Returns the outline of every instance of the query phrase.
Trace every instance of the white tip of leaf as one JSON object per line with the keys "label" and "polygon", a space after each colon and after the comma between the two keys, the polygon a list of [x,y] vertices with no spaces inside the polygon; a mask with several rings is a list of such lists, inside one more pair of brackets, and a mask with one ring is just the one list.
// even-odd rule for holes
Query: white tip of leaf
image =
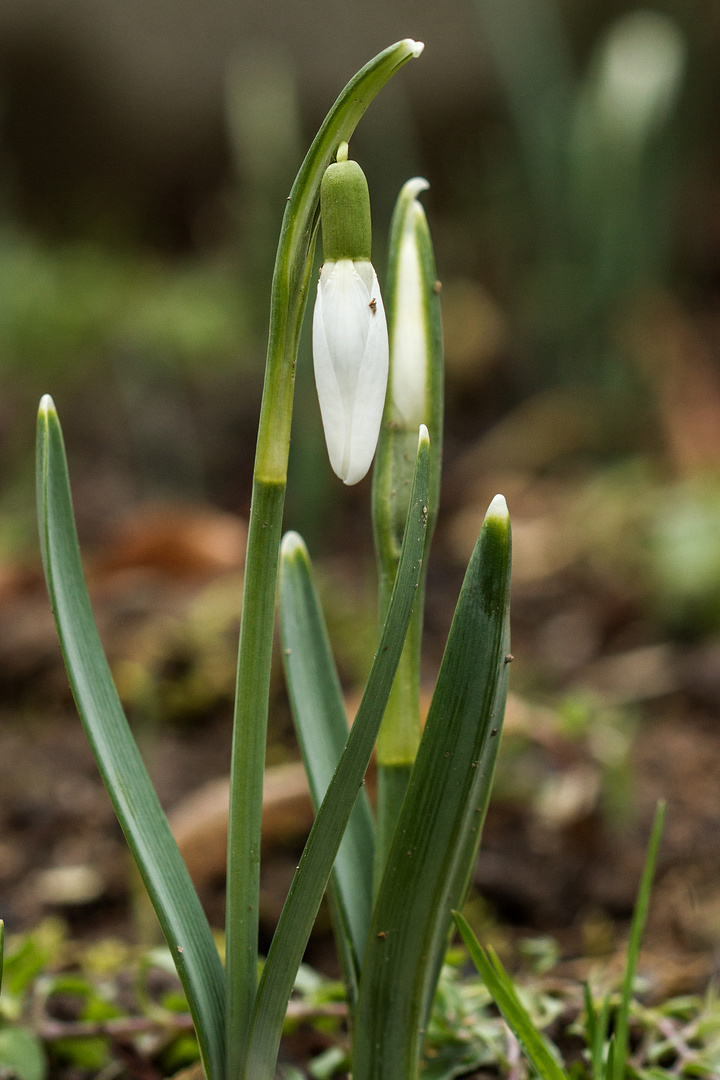
{"label": "white tip of leaf", "polygon": [[424,178],[416,177],[404,184],[398,202],[398,207],[403,216],[396,258],[396,292],[391,337],[392,348],[391,397],[394,419],[400,420],[410,428],[414,428],[428,413],[427,402],[430,350],[425,299],[427,283],[424,279],[423,263],[418,243],[418,228],[427,235],[427,225],[421,204],[416,197],[430,186]]}
{"label": "white tip of leaf", "polygon": [[41,399],[39,406],[39,412],[45,414],[56,411],[53,399],[50,394],[45,394]]}
{"label": "white tip of leaf", "polygon": [[490,504],[487,511],[485,520],[492,518],[499,519],[505,521],[509,516],[508,507],[504,496],[498,493],[493,499]]}
{"label": "white tip of leaf", "polygon": [[423,51],[425,46],[423,42],[416,41],[408,38],[409,39],[405,39],[405,43],[411,54],[415,58],[419,57]]}
{"label": "white tip of leaf", "polygon": [[430,441],[428,427],[424,424],[420,424],[419,429],[419,445],[422,445],[424,443],[429,445]]}
{"label": "white tip of leaf", "polygon": [[428,181],[421,177],[416,177],[407,181],[403,186],[403,194],[407,193],[414,200],[422,191],[429,190],[430,186]]}
{"label": "white tip of leaf", "polygon": [[281,558],[289,558],[299,554],[307,554],[306,546],[302,537],[295,531],[288,531],[282,539],[280,552]]}

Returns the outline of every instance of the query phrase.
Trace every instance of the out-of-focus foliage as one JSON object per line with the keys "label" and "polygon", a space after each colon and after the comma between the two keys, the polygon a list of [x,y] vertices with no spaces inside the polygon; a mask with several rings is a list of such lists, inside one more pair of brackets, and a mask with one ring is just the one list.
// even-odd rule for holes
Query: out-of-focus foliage
{"label": "out-of-focus foliage", "polygon": [[22,1080],[43,1080],[51,1072],[71,1065],[80,1076],[96,1076],[103,1068],[125,1066],[134,1058],[156,1062],[163,1076],[197,1060],[198,1052],[184,998],[166,947],[143,951],[110,939],[82,947],[71,942],[61,921],[47,920],[31,933],[10,939],[7,946],[0,1009],[0,1065],[14,1070]]}
{"label": "out-of-focus foliage", "polygon": [[63,369],[92,376],[92,364],[116,350],[140,349],[150,357],[172,356],[189,363],[224,363],[237,358],[247,316],[231,267],[221,261],[192,262],[174,267],[160,260],[84,244],[69,244],[58,247],[45,246],[18,232],[0,233],[0,364],[6,375],[21,376],[28,365],[52,378],[64,378]]}
{"label": "out-of-focus foliage", "polygon": [[[37,1080],[72,1069],[72,1076],[89,1079],[105,1069],[113,1073],[150,1066],[161,1076],[168,1076],[197,1061],[197,1046],[190,1029],[186,1006],[166,948],[138,949],[110,939],[82,946],[71,941],[61,922],[47,920],[31,933],[9,938],[0,1011],[0,1067],[14,1069],[21,1080]],[[432,1080],[450,1080],[477,1068],[512,1070],[519,1062],[519,1047],[495,1009],[489,993],[476,974],[467,974],[467,958],[463,949],[452,949],[447,955],[427,1033],[423,1076]],[[677,997],[660,1004],[632,1002],[630,1018],[633,1037],[632,1065],[642,1079],[714,1075],[720,1067],[720,1002],[711,990],[706,996]],[[287,1076],[331,1077],[342,1074],[348,1062],[342,985],[303,965],[298,974],[285,1028]],[[566,1063],[577,1080],[587,1077],[587,1064],[576,1058],[574,1036],[585,1036],[586,1021],[581,983],[552,972],[558,949],[547,939],[528,939],[520,944],[520,953],[530,960],[519,980],[518,992],[534,1023],[571,1052]],[[615,1008],[614,976],[598,964],[591,978],[596,1007],[609,990]],[[307,1046],[316,1047],[308,1061]],[[646,994],[639,982],[636,991]]]}

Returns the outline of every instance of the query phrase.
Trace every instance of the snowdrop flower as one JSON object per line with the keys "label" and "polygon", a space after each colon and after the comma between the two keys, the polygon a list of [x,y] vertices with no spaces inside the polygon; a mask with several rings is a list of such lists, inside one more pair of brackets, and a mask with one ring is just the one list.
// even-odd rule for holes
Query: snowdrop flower
{"label": "snowdrop flower", "polygon": [[373,520],[377,551],[387,560],[387,579],[392,584],[401,548],[414,472],[418,427],[425,423],[430,435],[430,492],[428,538],[432,533],[439,500],[443,410],[443,350],[440,299],[432,242],[426,217],[418,196],[430,187],[425,179],[417,177],[405,182],[396,203],[391,223],[386,290],[390,351],[389,383],[374,469],[373,490]]}
{"label": "snowdrop flower", "polygon": [[385,400],[388,374],[388,337],[386,319],[376,273],[370,261],[371,239],[369,195],[365,177],[357,162],[347,160],[347,142],[338,149],[337,162],[329,166],[323,178],[321,192],[321,216],[325,262],[321,270],[313,319],[313,349],[315,378],[329,458],[334,472],[349,486],[365,477],[375,453]]}

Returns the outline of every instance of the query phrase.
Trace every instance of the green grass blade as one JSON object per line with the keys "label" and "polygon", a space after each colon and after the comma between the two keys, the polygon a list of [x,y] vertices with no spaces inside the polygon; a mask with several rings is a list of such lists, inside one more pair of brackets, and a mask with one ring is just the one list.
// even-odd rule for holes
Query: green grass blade
{"label": "green grass blade", "polygon": [[[583,996],[586,1015],[586,1042],[593,1055],[597,1036],[597,1019],[591,995],[589,983],[585,982],[583,985]],[[593,1080],[597,1080],[595,1074],[595,1070],[593,1065]]]}
{"label": "green grass blade", "polygon": [[395,586],[375,657],[358,711],[344,750],[315,822],[290,889],[264,968],[259,988],[244,1076],[249,1080],[272,1080],[284,1016],[298,966],[301,960],[348,821],[367,768],[390,691],[407,630],[420,574],[426,529],[429,481],[429,448],[427,432],[423,427],[420,435],[414,482],[403,547]]}
{"label": "green grass blade", "polygon": [[584,982],[583,987],[583,992],[586,1017],[586,1040],[590,1056],[591,1080],[605,1080],[605,1072],[603,1059],[610,1012],[610,1000],[609,995],[605,995],[598,1016],[593,1003],[589,982]]}
{"label": "green grass blade", "polygon": [[621,993],[621,1000],[615,1023],[615,1035],[614,1064],[611,1076],[616,1080],[623,1080],[625,1075],[629,1028],[629,1012],[641,943],[648,912],[652,885],[665,818],[666,804],[661,799],[657,806],[643,872],[636,900],[629,939],[626,965]]}
{"label": "green grass blade", "polygon": [[[603,1056],[609,1028],[610,1010],[610,995],[606,994],[603,999],[599,1019],[597,1023],[596,1040],[593,1052],[593,1066],[596,1071],[596,1076],[592,1080],[604,1080],[603,1067]],[[610,1052],[610,1046],[607,1051]]]}
{"label": "green grass blade", "polygon": [[193,1015],[208,1080],[222,1080],[224,1073],[224,976],[217,949],[202,908],[125,718],[98,635],[82,571],[61,429],[52,400],[47,396],[42,399],[38,420],[37,490],[41,545],[48,588],[64,659],[76,704],[103,780],[140,871],[168,943]]}
{"label": "green grass blade", "polygon": [[518,997],[512,982],[492,949],[486,953],[481,947],[468,923],[460,913],[454,912],[455,921],[473,962],[481,976],[506,1022],[522,1046],[527,1056],[543,1080],[567,1080],[567,1075],[557,1063],[544,1036],[535,1026]]}
{"label": "green grass blade", "polygon": [[608,1046],[608,1052],[605,1070],[605,1080],[613,1080],[615,1072],[615,1063],[617,1059],[617,1053],[616,1038],[613,1033]]}
{"label": "green grass blade", "polygon": [[[284,667],[295,723],[315,810],[319,809],[348,738],[348,727],[344,702],[323,615],[313,582],[309,557],[304,543],[296,532],[285,535],[281,549],[279,595]],[[349,969],[346,973],[350,986],[359,979],[359,969],[371,918],[374,829],[368,797],[363,787],[353,808],[333,869],[331,901],[341,943],[348,951]]]}
{"label": "green grass blade", "polygon": [[465,577],[429,714],[378,894],[365,955],[355,1021],[354,1080],[408,1080],[416,1075],[423,1026],[438,970],[438,951],[443,949],[452,916],[468,876],[467,858],[474,854],[491,781],[489,744],[496,742],[506,693],[510,567],[510,527],[504,500],[499,496],[488,512]]}
{"label": "green grass blade", "polygon": [[586,1017],[586,1042],[589,1050],[591,1070],[591,1080],[603,1080],[602,1071],[602,1060],[603,1038],[599,1030],[598,1018],[596,1014],[589,983],[585,982],[583,986],[583,995]]}

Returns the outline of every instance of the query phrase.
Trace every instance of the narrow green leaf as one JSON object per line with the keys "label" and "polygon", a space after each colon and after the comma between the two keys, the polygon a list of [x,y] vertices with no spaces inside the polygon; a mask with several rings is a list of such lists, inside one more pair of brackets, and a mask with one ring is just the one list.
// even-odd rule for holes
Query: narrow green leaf
{"label": "narrow green leaf", "polygon": [[4,953],[5,931],[4,921],[0,919],[0,992],[2,988],[2,984],[4,965]]}
{"label": "narrow green leaf", "polygon": [[[496,692],[490,710],[494,725],[481,753],[477,771],[484,778],[474,812],[472,827],[468,828],[458,851],[452,876],[448,881],[447,894],[451,907],[462,908],[471,886],[480,847],[484,825],[490,801],[493,778],[501,741],[507,693],[508,673],[507,665],[504,660],[504,669],[497,681]],[[437,934],[434,945],[434,968],[428,984],[429,991],[426,1002],[426,1022],[432,1007],[433,989],[437,983],[452,932],[451,924],[444,935]],[[510,645],[508,624],[506,626],[502,653],[504,657],[508,655]]]}
{"label": "narrow green leaf", "polygon": [[354,1080],[408,1080],[416,1075],[423,1027],[438,972],[438,955],[444,946],[453,908],[457,906],[469,874],[468,859],[474,858],[492,777],[492,768],[506,695],[510,566],[510,530],[504,498],[498,497],[491,505],[465,577],[423,736],[378,894],[365,956],[355,1020]]}
{"label": "narrow green leaf", "polygon": [[[599,1018],[597,1024],[596,1040],[593,1055],[593,1066],[598,1074],[594,1080],[604,1080],[603,1071],[603,1060],[606,1040],[608,1035],[610,1014],[610,993],[604,995]],[[608,1046],[608,1054],[610,1049]]]}
{"label": "narrow green leaf", "polygon": [[493,950],[483,951],[466,919],[458,912],[453,912],[454,919],[471,957],[501,1013],[523,1048],[531,1063],[544,1080],[567,1080],[567,1075],[557,1063],[543,1034],[538,1030],[518,997],[513,984]]}
{"label": "narrow green leaf", "polygon": [[608,1052],[605,1070],[605,1080],[612,1080],[615,1072],[615,1063],[617,1059],[617,1047],[615,1034],[613,1034],[608,1045]]}
{"label": "narrow green leaf", "polygon": [[583,985],[584,1002],[586,1015],[586,1041],[590,1055],[591,1073],[591,1080],[605,1080],[604,1059],[605,1042],[607,1035],[609,1018],[610,1002],[609,995],[605,994],[598,1016],[593,1003],[590,984],[586,981]]}
{"label": "narrow green leaf", "polygon": [[613,1073],[614,1080],[623,1080],[626,1071],[629,1025],[629,1013],[642,937],[648,913],[652,885],[665,818],[666,804],[660,799],[657,806],[643,872],[636,900],[629,940],[627,958],[621,994],[620,1006],[616,1016],[614,1037],[615,1045]]}
{"label": "narrow green leaf", "polygon": [[316,819],[291,886],[264,968],[258,992],[248,1056],[243,1075],[249,1080],[269,1080],[273,1077],[283,1020],[295,977],[348,821],[368,765],[404,642],[420,575],[426,527],[428,491],[429,453],[427,429],[421,428],[415,476],[402,553],[394,590],[374,660],[357,714],[342,755]]}
{"label": "narrow green leaf", "polygon": [[82,722],[104,782],[155,909],[174,960],[193,1016],[208,1080],[222,1080],[224,1073],[224,980],[221,962],[202,908],[127,723],[103,651],[87,593],[76,532],[62,434],[52,399],[45,395],[41,403],[38,420],[37,490],[41,546],[49,593],[68,676]]}
{"label": "narrow green leaf", "polygon": [[[348,727],[343,697],[329,642],[324,618],[314,586],[309,557],[304,542],[297,533],[287,533],[281,547],[279,594],[284,667],[298,737],[316,813],[321,805],[348,738]],[[374,833],[372,816],[366,792],[362,789],[353,808],[333,869],[331,897],[340,943],[349,949],[347,972],[351,987],[359,978],[360,963],[371,918]]]}

